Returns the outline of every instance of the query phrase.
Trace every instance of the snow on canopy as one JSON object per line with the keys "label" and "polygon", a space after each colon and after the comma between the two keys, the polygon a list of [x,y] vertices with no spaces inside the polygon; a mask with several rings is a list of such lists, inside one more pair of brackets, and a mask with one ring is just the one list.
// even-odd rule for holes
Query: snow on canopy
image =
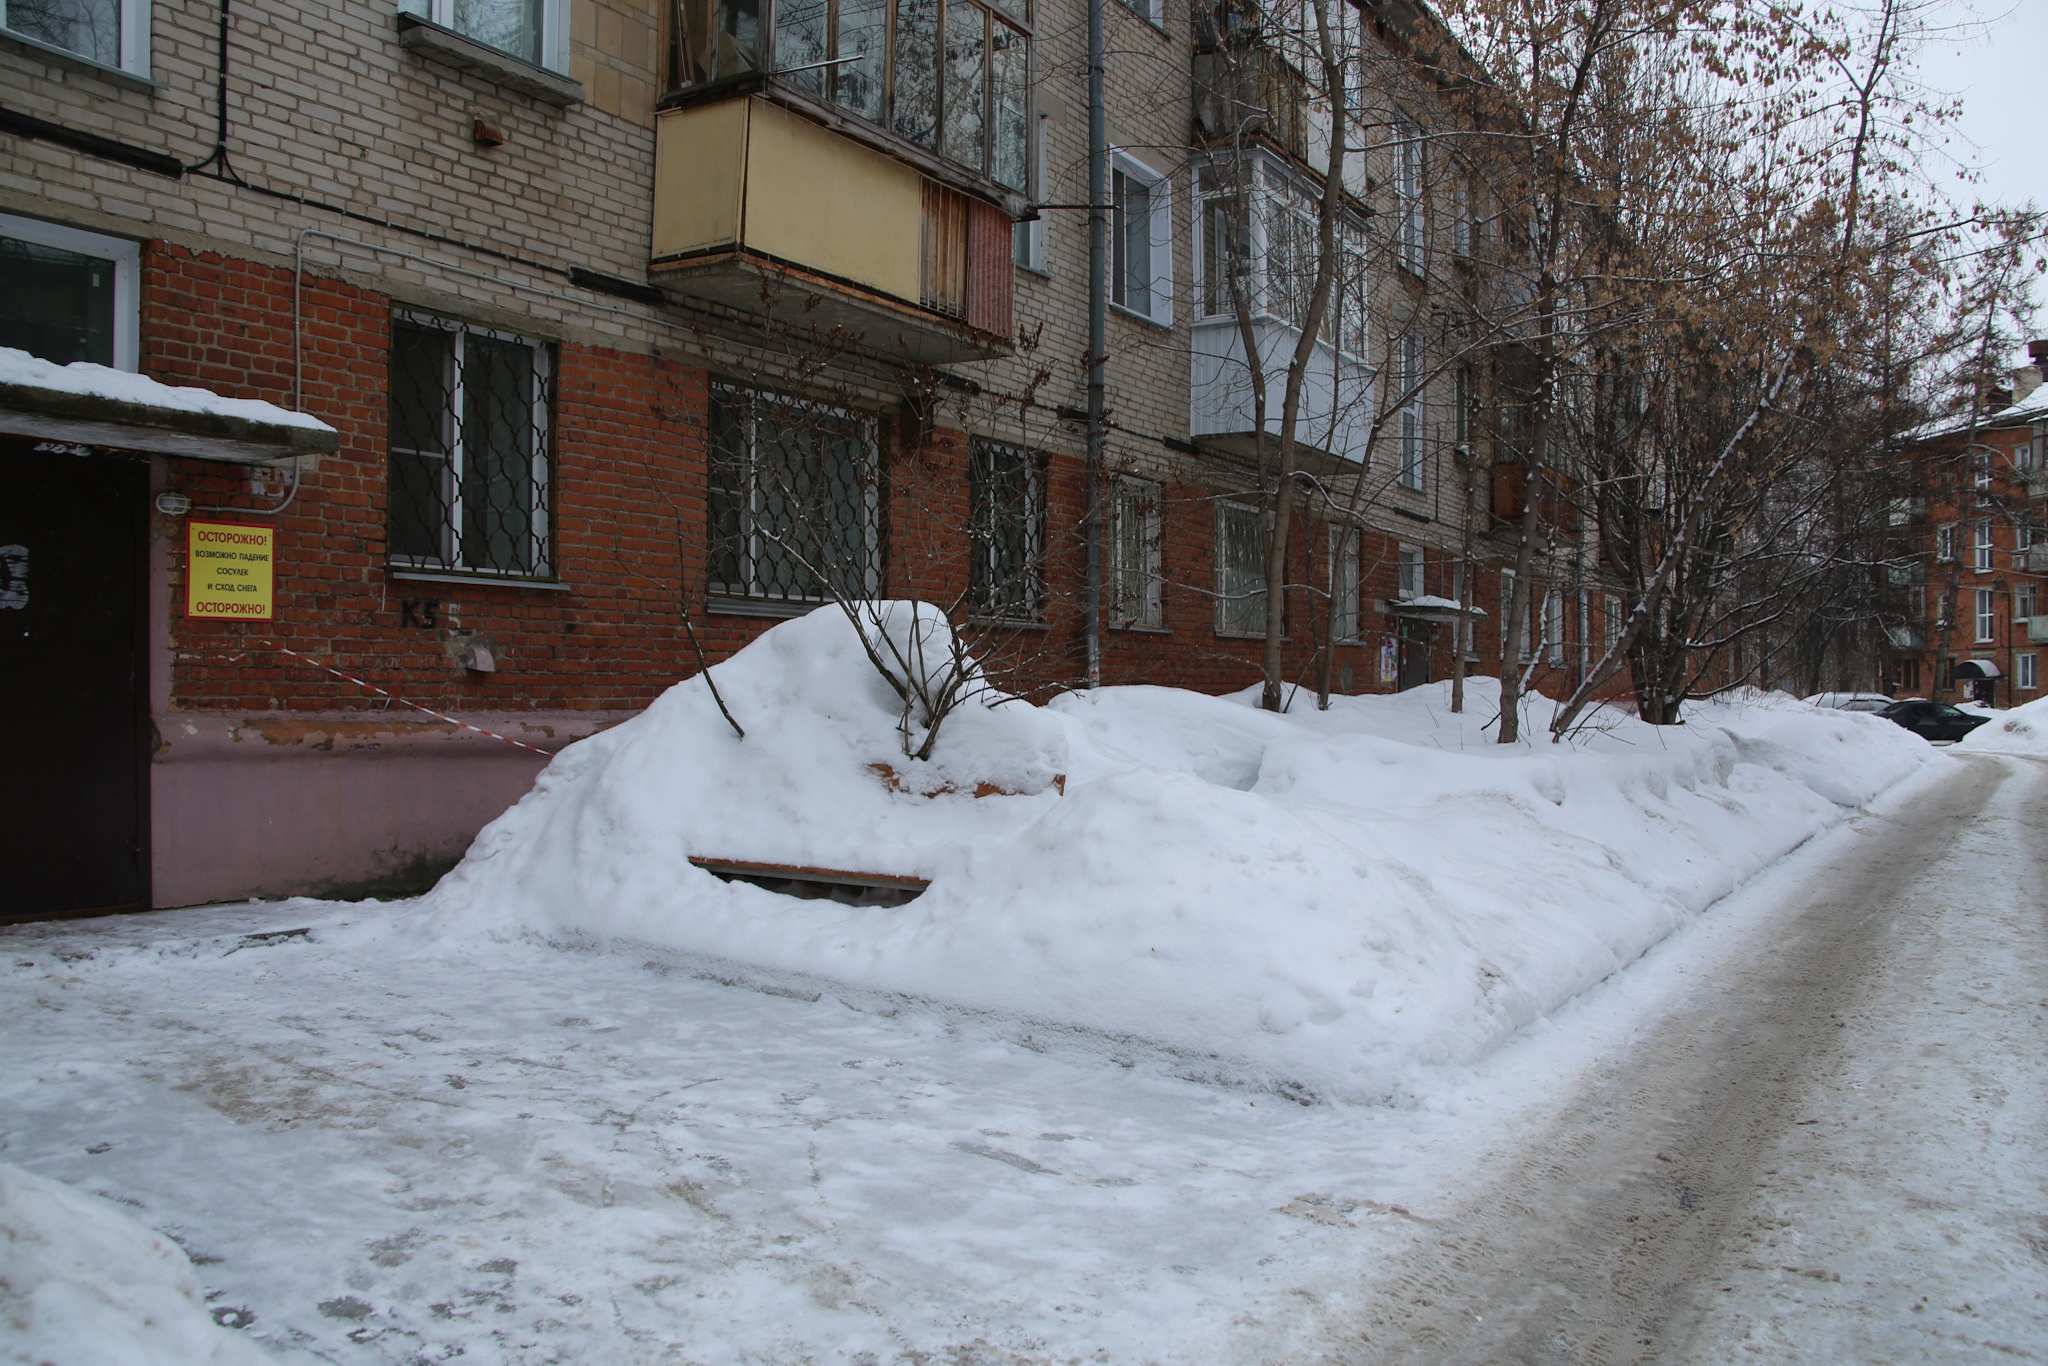
{"label": "snow on canopy", "polygon": [[[676,684],[639,717],[568,748],[424,901],[426,934],[624,938],[874,991],[915,996],[1165,1050],[1207,1075],[1357,1098],[1388,1095],[1416,1065],[1473,1059],[1634,958],[1750,875],[1933,758],[1926,744],[1885,720],[1762,695],[1693,707],[1685,726],[1657,728],[1608,712],[1566,744],[1492,744],[1497,682],[1471,680],[1466,714],[1450,715],[1441,684],[1276,716],[1251,701],[1159,687],[1110,687],[1033,706],[985,687],[945,722],[928,765],[904,759],[900,702],[869,662],[845,613],[830,607],[777,626],[712,672],[747,738],[733,734],[700,677]],[[793,898],[700,871],[692,856],[928,877],[925,895],[890,909]],[[1532,697],[1529,732],[1541,734],[1554,704]],[[979,783],[1016,795],[972,797]]]}
{"label": "snow on canopy", "polygon": [[335,430],[320,419],[261,400],[227,398],[200,387],[167,385],[142,375],[86,362],[59,365],[14,348],[0,347],[0,385],[20,386],[177,411],[236,418],[252,422],[322,431]]}

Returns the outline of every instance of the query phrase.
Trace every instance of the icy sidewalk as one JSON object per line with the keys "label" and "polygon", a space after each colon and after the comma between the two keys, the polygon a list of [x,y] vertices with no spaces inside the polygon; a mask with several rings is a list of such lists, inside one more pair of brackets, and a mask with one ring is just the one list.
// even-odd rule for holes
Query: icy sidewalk
{"label": "icy sidewalk", "polygon": [[991,1362],[1188,1359],[1286,1297],[1289,1274],[1337,1256],[1369,1258],[1408,1192],[1416,1150],[1453,1144],[1456,1118],[1429,1110],[1363,1112],[1184,1082],[1141,1057],[1127,1065],[988,1021],[913,1005],[890,1017],[788,986],[757,990],[711,981],[718,968],[680,955],[487,943],[404,960],[334,936],[243,938],[336,914],[334,907],[173,914],[9,933],[0,991],[11,1060],[0,1088],[0,1158],[111,1199],[191,1253],[220,1316],[274,1345],[294,1344],[329,1361]]}

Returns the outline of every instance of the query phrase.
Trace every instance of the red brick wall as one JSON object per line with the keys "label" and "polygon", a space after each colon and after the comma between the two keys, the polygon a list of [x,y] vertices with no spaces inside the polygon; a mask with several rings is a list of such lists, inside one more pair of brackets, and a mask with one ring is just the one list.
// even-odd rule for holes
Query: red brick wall
{"label": "red brick wall", "polygon": [[[392,301],[341,281],[308,277],[303,292],[303,407],[340,430],[341,448],[308,473],[279,525],[276,622],[187,621],[183,616],[183,542],[173,546],[169,602],[173,706],[181,708],[328,710],[386,704],[269,647],[280,643],[429,706],[480,711],[637,708],[698,667],[678,607],[684,589],[708,657],[725,658],[775,620],[705,611],[707,375],[700,368],[568,342],[558,348],[554,519],[557,575],[566,592],[479,583],[433,584],[393,579],[386,565],[387,368]],[[143,360],[151,377],[289,405],[292,401],[291,271],[153,244],[144,257]],[[1213,603],[1215,500],[1231,491],[1172,484],[1162,494],[1165,631],[1104,630],[1103,681],[1235,690],[1259,682],[1261,642],[1218,634]],[[894,414],[885,424],[887,592],[963,607],[967,581],[968,436],[942,427],[921,442],[915,425]],[[1083,682],[1084,482],[1080,461],[1059,457],[1048,470],[1047,621],[1038,628],[973,628],[975,643],[1013,686],[1035,694]],[[1369,533],[1361,550],[1364,644],[1337,646],[1335,679],[1348,662],[1354,691],[1378,691],[1379,635],[1393,628],[1371,605],[1395,594],[1395,542]],[[274,472],[256,493],[245,468],[174,459],[168,483],[198,505],[253,520],[288,487]],[[1299,589],[1290,591],[1286,675],[1313,689],[1323,600]],[[1320,521],[1297,518],[1289,582],[1324,582],[1327,532]],[[1482,674],[1497,660],[1497,583],[1485,574],[1474,598],[1491,613],[1479,630]],[[495,674],[466,672],[456,656],[471,634],[495,654]],[[1432,676],[1449,677],[1451,630],[1435,629]],[[1439,556],[1429,566],[1429,591],[1451,595],[1451,566]]]}

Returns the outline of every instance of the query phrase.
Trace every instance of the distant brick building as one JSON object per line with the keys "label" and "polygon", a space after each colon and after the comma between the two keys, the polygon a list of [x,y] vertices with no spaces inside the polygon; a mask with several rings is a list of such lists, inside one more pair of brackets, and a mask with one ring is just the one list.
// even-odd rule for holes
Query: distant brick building
{"label": "distant brick building", "polygon": [[[0,917],[299,893],[357,895],[422,887],[529,784],[547,751],[629,716],[699,664],[684,617],[714,662],[820,595],[777,538],[791,514],[768,483],[799,479],[865,591],[951,603],[1015,686],[1035,692],[1081,683],[1087,215],[1085,90],[1078,0],[903,2],[886,62],[875,7],[837,0],[825,25],[717,0],[409,0],[313,9],[266,0],[222,7],[106,3],[10,10],[0,36],[0,344],[307,412],[335,428],[332,450],[285,452],[275,434],[67,425],[42,409],[2,428],[0,460],[42,492],[0,528],[43,612],[59,535],[102,568],[135,561],[90,650],[25,631],[11,644],[64,690],[107,685],[68,713],[14,672],[10,725],[99,736],[97,768],[72,772],[47,734],[0,751],[15,797],[104,832]],[[1138,73],[1111,84],[1116,250],[1103,493],[1101,679],[1229,690],[1257,682],[1263,571],[1243,416],[1201,233],[1200,14],[1174,3],[1111,6],[1111,48]],[[1437,600],[1456,597],[1466,393],[1447,381],[1415,400],[1396,457],[1325,437],[1317,474],[1335,495],[1296,532],[1286,669],[1311,687],[1326,657],[1338,692],[1386,690],[1449,674],[1453,633]],[[1353,196],[1406,195],[1398,269],[1375,264],[1329,385],[1420,362],[1419,302],[1430,263],[1465,252],[1444,174],[1424,180],[1421,129],[1359,168]],[[1618,617],[1575,525],[1538,559],[1538,685],[1574,682]],[[258,622],[192,616],[185,530],[196,518],[276,527],[274,616]],[[1497,669],[1509,484],[1480,532],[1472,669]],[[1307,182],[1307,134],[1278,128],[1264,135],[1274,181]],[[1428,118],[1433,86],[1418,74],[1401,118]],[[1373,42],[1395,21],[1363,3],[1352,21]],[[945,23],[947,67],[916,36]],[[393,698],[452,715],[499,738],[421,715]]]}
{"label": "distant brick building", "polygon": [[1891,659],[1885,685],[1896,695],[2017,705],[2043,695],[2042,659],[2048,656],[2048,389],[2041,388],[2048,369],[2048,340],[2029,346],[2034,363],[2009,375],[2010,388],[1993,391],[1982,411],[1931,423],[1911,435],[1903,453],[1913,493],[1894,505],[1891,520],[1902,551],[1894,562],[1890,594],[1902,623],[1889,628]]}

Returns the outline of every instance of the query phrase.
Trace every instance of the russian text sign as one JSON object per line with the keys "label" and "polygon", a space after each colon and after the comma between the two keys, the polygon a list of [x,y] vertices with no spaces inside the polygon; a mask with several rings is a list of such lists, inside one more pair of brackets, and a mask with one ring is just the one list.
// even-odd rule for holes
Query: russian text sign
{"label": "russian text sign", "polygon": [[188,520],[187,617],[263,621],[274,619],[274,527],[206,522]]}

